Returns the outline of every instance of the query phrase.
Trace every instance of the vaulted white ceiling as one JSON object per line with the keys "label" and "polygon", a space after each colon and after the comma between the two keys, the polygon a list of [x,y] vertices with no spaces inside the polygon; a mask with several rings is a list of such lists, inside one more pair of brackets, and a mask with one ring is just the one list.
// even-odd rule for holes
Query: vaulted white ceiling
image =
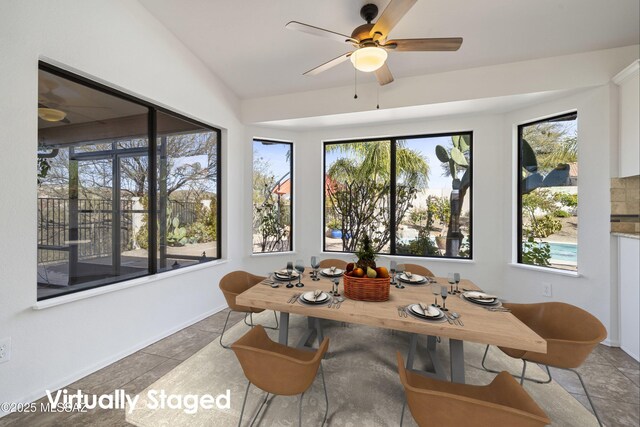
{"label": "vaulted white ceiling", "polygon": [[[139,0],[159,21],[171,31],[241,98],[245,99],[353,84],[354,70],[348,61],[314,77],[302,76],[304,72],[351,49],[349,45],[285,29],[285,23],[295,20],[347,34],[364,22],[359,15],[360,6],[374,2],[382,12],[388,0],[205,0]],[[391,33],[392,38],[444,37],[461,36],[465,41],[458,52],[393,52],[387,62],[396,78],[603,49],[638,44],[640,37],[638,0],[419,0]],[[358,78],[361,82],[374,81],[374,75],[359,73]]]}

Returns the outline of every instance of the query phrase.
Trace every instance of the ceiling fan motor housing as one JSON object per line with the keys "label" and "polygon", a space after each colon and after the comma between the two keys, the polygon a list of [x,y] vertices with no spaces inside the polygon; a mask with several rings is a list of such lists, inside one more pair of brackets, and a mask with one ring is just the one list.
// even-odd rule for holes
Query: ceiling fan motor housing
{"label": "ceiling fan motor housing", "polygon": [[375,19],[378,13],[378,7],[374,4],[366,4],[361,8],[360,15],[365,21],[369,24]]}

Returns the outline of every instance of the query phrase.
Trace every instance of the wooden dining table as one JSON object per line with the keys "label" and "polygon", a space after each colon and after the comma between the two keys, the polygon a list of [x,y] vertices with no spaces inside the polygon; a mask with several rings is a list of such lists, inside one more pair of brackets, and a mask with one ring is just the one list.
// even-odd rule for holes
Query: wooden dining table
{"label": "wooden dining table", "polygon": [[[495,312],[462,299],[459,295],[449,295],[445,303],[450,312],[459,313],[463,326],[445,321],[436,322],[423,320],[409,315],[405,317],[399,315],[398,307],[416,303],[430,304],[434,302],[433,289],[448,285],[448,279],[436,277],[436,283],[415,285],[404,283],[405,288],[399,289],[391,285],[389,299],[383,302],[358,301],[345,298],[339,308],[330,308],[326,305],[314,306],[288,302],[294,294],[318,289],[328,292],[332,290],[331,278],[319,275],[320,280],[314,281],[308,276],[303,277],[304,287],[285,288],[286,282],[281,282],[279,287],[273,288],[267,284],[271,279],[266,280],[237,296],[235,301],[240,305],[273,310],[280,312],[279,342],[288,346],[288,329],[290,313],[305,316],[309,319],[309,333],[319,334],[318,339],[322,339],[322,330],[319,319],[327,319],[412,333],[407,360],[407,368],[412,369],[419,335],[428,336],[427,350],[437,373],[442,371],[435,353],[436,337],[445,337],[449,339],[450,355],[451,381],[461,383],[465,382],[464,367],[464,341],[500,346],[523,350],[546,353],[546,341],[509,312]],[[478,286],[469,280],[464,279],[459,282],[459,289],[480,290]],[[342,281],[339,288],[340,294],[344,297]],[[438,302],[442,304],[442,298],[438,295]]]}

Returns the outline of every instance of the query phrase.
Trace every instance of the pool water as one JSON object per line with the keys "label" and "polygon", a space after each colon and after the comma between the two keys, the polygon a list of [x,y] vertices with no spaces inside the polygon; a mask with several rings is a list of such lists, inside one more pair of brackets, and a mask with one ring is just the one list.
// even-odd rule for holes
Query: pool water
{"label": "pool water", "polygon": [[577,262],[577,244],[569,243],[548,243],[550,247],[551,253],[551,259],[555,260],[564,261],[568,261]]}

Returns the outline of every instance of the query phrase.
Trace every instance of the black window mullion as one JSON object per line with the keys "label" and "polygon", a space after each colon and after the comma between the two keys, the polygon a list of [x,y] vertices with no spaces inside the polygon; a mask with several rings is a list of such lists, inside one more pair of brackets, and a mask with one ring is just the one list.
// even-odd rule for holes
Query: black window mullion
{"label": "black window mullion", "polygon": [[158,214],[157,203],[157,111],[150,107],[148,119],[148,132],[149,136],[148,151],[149,161],[148,174],[149,190],[148,205],[147,209],[148,213],[148,257],[149,273],[153,274],[157,273],[157,249],[158,245],[157,236],[157,218]]}
{"label": "black window mullion", "polygon": [[396,147],[397,139],[393,138],[390,141],[390,195],[389,193],[390,201],[389,205],[390,213],[389,211],[390,243],[390,255],[396,255],[396,180]]}

